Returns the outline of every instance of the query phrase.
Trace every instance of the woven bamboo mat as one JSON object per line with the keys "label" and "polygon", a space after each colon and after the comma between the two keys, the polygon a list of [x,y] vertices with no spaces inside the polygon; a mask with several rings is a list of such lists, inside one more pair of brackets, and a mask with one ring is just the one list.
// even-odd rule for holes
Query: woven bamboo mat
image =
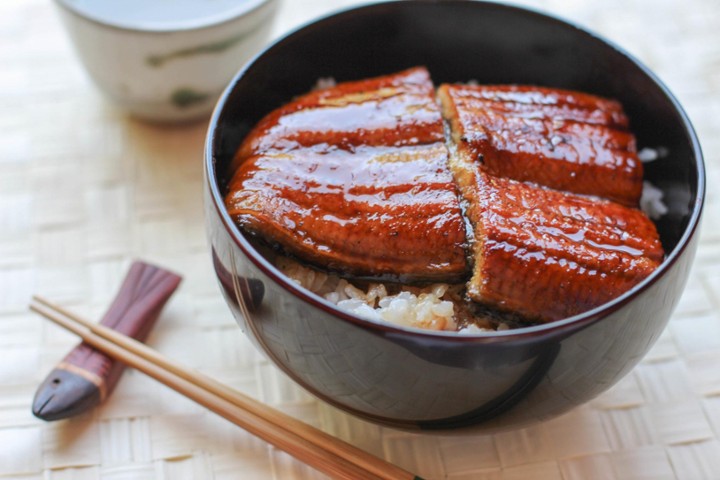
{"label": "woven bamboo mat", "polygon": [[[40,293],[94,319],[103,312],[132,258],[148,259],[182,273],[186,279],[164,312],[148,342],[155,348],[299,418],[430,479],[720,479],[720,263],[720,201],[714,187],[720,179],[720,2],[716,0],[607,0],[528,0],[524,3],[573,19],[619,43],[657,72],[681,100],[698,129],[706,155],[710,188],[699,254],[688,288],[665,333],[644,360],[619,384],[595,400],[559,418],[527,429],[494,435],[429,436],[404,433],[359,421],[313,399],[262,358],[240,333],[220,296],[212,273],[204,235],[201,200],[201,162],[205,123],[176,127],[153,126],[134,121],[107,105],[90,83],[74,55],[51,2],[44,0],[1,0],[0,5],[0,478],[33,480],[216,479],[317,479],[320,475],[135,371],[128,371],[111,399],[102,408],[68,421],[44,423],[30,415],[31,398],[40,380],[77,340],[26,310],[30,294]],[[349,2],[285,0],[276,27],[276,33]]]}

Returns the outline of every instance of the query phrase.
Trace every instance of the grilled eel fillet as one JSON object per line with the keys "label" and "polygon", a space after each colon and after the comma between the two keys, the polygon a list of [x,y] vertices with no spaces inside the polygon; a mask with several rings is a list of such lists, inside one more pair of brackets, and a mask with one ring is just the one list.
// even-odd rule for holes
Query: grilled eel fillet
{"label": "grilled eel fillet", "polygon": [[[627,119],[618,103],[583,94],[532,87],[474,87],[442,85],[437,92],[451,130],[446,143],[442,119],[427,70],[415,68],[392,75],[344,84],[307,94],[267,115],[250,133],[234,157],[235,172],[225,201],[229,212],[242,228],[315,265],[345,274],[364,277],[394,276],[406,281],[454,281],[469,278],[468,295],[472,300],[537,321],[549,321],[582,312],[612,299],[647,276],[662,260],[663,253],[654,225],[641,211],[617,203],[636,205],[642,176],[632,135],[626,132]],[[588,197],[509,179],[530,180],[564,190],[579,190]],[[466,218],[472,235],[466,237]],[[465,260],[470,249],[470,267]]]}
{"label": "grilled eel fillet", "polygon": [[438,96],[442,104],[443,113],[449,123],[453,142],[458,154],[467,160],[480,162],[489,173],[522,181],[529,181],[560,190],[599,196],[630,206],[637,207],[642,190],[643,169],[637,155],[635,138],[628,130],[628,120],[619,102],[587,94],[557,89],[523,86],[444,85],[439,86]]}
{"label": "grilled eel fillet", "polygon": [[302,259],[341,273],[364,277],[388,276],[408,281],[461,281],[469,271],[466,259],[466,225],[460,209],[459,194],[449,169],[442,121],[429,74],[424,68],[414,68],[393,75],[343,84],[324,90],[309,93],[271,113],[258,124],[243,143],[234,160],[237,170],[230,184],[225,206],[234,220],[247,231],[260,236]]}
{"label": "grilled eel fillet", "polygon": [[626,207],[611,201],[549,189],[538,185],[490,175],[476,164],[460,164],[453,162],[453,169],[469,205],[467,214],[474,227],[473,257],[475,261],[472,276],[467,286],[468,296],[474,301],[519,314],[529,319],[544,322],[565,318],[594,308],[622,294],[650,274],[662,261],[664,255],[654,224],[640,210]]}

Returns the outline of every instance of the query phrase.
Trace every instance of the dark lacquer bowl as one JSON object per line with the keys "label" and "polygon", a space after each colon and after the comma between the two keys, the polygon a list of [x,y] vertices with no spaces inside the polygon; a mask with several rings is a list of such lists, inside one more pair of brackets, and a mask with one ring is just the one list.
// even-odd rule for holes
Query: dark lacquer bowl
{"label": "dark lacquer bowl", "polygon": [[[205,209],[214,266],[225,298],[243,330],[265,354],[293,380],[324,401],[366,419],[402,428],[438,429],[472,426],[487,430],[520,426],[560,414],[608,389],[635,366],[660,335],[683,290],[698,241],[697,229],[704,198],[704,168],[699,144],[690,122],[675,99],[650,71],[621,50],[584,29],[538,12],[500,4],[464,1],[402,1],[360,7],[320,19],[292,33],[272,45],[241,70],[220,100],[210,124],[205,155]],[[614,301],[581,315],[545,325],[476,335],[428,332],[369,322],[336,309],[333,305],[297,286],[273,266],[238,230],[222,205],[228,164],[247,131],[265,114],[311,88],[321,76],[343,81],[390,73],[418,65],[426,65],[436,83],[476,80],[482,83],[522,83],[574,89],[619,99],[625,106],[640,147],[665,148],[668,155],[646,165],[646,177],[664,192],[669,211],[657,224],[668,259],[648,279]]]}

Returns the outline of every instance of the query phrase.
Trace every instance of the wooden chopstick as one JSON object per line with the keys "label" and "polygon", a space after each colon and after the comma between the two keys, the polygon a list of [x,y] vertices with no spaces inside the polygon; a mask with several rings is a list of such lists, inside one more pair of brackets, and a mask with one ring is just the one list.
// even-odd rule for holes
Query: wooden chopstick
{"label": "wooden chopstick", "polygon": [[385,479],[402,478],[407,472],[396,466],[383,461],[378,464],[378,458],[356,447],[270,407],[223,384],[199,372],[182,366],[163,356],[143,343],[137,342],[114,330],[76,316],[56,304],[34,295],[33,301],[39,303],[72,320],[99,336],[116,344],[120,344],[127,350],[196,385],[253,414],[292,431],[297,435],[310,442],[321,446],[326,450],[336,455],[347,458],[357,458],[367,464],[369,469],[379,477]]}
{"label": "wooden chopstick", "polygon": [[198,372],[181,366],[143,344],[104,326],[87,321],[40,297],[34,295],[30,308],[81,337],[89,345],[139,370],[220,415],[320,471],[335,478],[346,479],[420,479],[413,474],[281,412],[277,411]]}

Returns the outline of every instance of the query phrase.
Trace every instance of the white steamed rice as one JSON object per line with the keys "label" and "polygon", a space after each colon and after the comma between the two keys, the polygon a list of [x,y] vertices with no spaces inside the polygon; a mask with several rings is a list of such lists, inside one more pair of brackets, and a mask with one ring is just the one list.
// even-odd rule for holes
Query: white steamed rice
{"label": "white steamed rice", "polygon": [[[387,322],[398,325],[423,329],[457,331],[458,327],[455,317],[455,305],[448,295],[452,285],[440,283],[424,287],[401,287],[400,292],[390,295],[386,286],[381,283],[370,283],[365,290],[339,277],[306,267],[286,257],[278,257],[276,264],[283,273],[303,287],[324,298],[341,309],[365,319],[378,322]],[[472,325],[459,329],[459,333],[471,333],[490,330]]]}
{"label": "white steamed rice", "polygon": [[[643,181],[643,188],[640,200],[640,208],[650,219],[657,220],[668,212],[668,207],[663,201],[663,192],[649,181]],[[663,147],[653,148],[645,147],[638,152],[639,159],[644,163],[648,163],[668,155],[668,150]]]}
{"label": "white steamed rice", "polygon": [[650,219],[657,220],[668,212],[668,208],[663,201],[663,192],[648,181],[644,181],[642,193],[640,201],[640,207]]}

